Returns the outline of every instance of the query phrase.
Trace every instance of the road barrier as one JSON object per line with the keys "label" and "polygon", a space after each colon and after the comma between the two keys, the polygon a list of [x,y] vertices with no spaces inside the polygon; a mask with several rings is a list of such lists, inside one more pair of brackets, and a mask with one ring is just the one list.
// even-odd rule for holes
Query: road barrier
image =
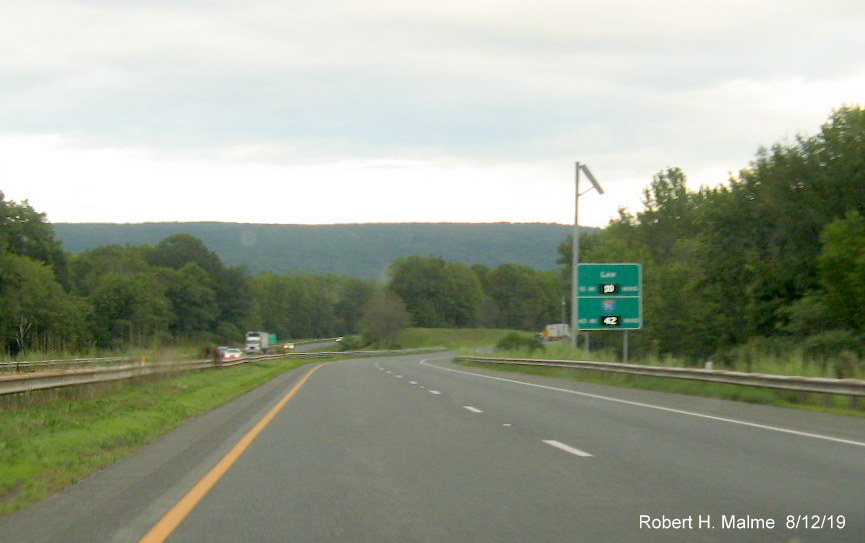
{"label": "road barrier", "polygon": [[691,368],[664,367],[605,362],[531,359],[512,359],[465,356],[457,359],[477,363],[553,367],[600,371],[624,374],[679,379],[685,379],[746,386],[859,397],[865,396],[865,381],[852,379],[841,379],[789,376]]}
{"label": "road barrier", "polygon": [[[58,366],[94,366],[122,362],[133,362],[141,359],[137,356],[125,356],[123,357],[83,358],[65,359],[60,359],[29,361],[25,360],[17,361],[0,361],[0,373],[5,372],[14,372],[25,371],[47,367]],[[318,339],[303,340],[291,343],[295,345],[304,345],[313,343],[330,342],[335,342],[342,338],[324,338]]]}
{"label": "road barrier", "polygon": [[330,359],[338,357],[369,357],[399,354],[417,354],[436,351],[440,349],[414,349],[393,351],[360,351],[292,353],[250,356],[234,360],[215,361],[211,360],[202,360],[178,362],[139,362],[121,365],[19,373],[11,374],[0,374],[0,396],[61,387],[89,385],[152,375],[205,369],[230,367],[253,361],[286,358],[315,359]]}
{"label": "road barrier", "polygon": [[151,375],[208,368],[218,365],[212,361],[206,360],[179,363],[169,362],[140,362],[115,366],[110,366],[57,370],[0,375],[0,395],[12,394],[54,388],[102,383]]}
{"label": "road barrier", "polygon": [[20,371],[35,368],[58,366],[93,365],[129,361],[135,360],[135,357],[107,357],[105,358],[87,358],[65,359],[46,360],[34,361],[8,361],[0,362],[0,371]]}

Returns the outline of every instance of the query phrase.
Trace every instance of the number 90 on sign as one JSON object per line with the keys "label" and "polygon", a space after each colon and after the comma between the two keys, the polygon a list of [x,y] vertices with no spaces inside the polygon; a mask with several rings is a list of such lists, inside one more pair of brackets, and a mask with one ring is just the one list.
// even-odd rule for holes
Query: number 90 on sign
{"label": "number 90 on sign", "polygon": [[617,327],[621,325],[621,317],[619,316],[607,315],[609,316],[604,316],[600,317],[600,324],[605,327]]}

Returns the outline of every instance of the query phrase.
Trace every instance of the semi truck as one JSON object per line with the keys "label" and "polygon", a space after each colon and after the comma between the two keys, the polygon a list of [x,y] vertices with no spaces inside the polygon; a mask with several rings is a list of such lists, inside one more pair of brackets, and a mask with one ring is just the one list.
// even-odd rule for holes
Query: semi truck
{"label": "semi truck", "polygon": [[269,351],[276,348],[277,338],[277,334],[261,331],[248,331],[245,336],[245,341],[244,352],[247,354],[265,354]]}

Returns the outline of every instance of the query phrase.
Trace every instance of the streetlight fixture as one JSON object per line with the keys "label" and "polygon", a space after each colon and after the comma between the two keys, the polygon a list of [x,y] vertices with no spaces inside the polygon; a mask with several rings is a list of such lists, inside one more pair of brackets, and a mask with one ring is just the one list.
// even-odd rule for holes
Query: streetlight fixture
{"label": "streetlight fixture", "polygon": [[[579,326],[578,299],[578,275],[577,270],[579,263],[579,197],[593,189],[597,191],[599,195],[605,193],[586,165],[576,161],[575,190],[575,198],[574,225],[572,239],[572,265],[571,330],[571,341],[572,347],[576,349]],[[580,194],[580,172],[582,171],[593,185]]]}

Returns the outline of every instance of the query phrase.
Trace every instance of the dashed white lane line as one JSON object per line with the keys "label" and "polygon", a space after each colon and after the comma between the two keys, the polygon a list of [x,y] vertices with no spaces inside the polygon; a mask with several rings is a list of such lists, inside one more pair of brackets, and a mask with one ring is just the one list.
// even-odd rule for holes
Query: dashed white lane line
{"label": "dashed white lane line", "polygon": [[401,379],[404,377],[401,375],[396,375],[395,377],[399,379]]}
{"label": "dashed white lane line", "polygon": [[439,391],[433,390],[429,390],[430,393],[435,395],[439,395],[442,393]]}
{"label": "dashed white lane line", "polygon": [[421,365],[445,371],[481,378],[506,382],[527,386],[602,400],[626,405],[695,417],[770,431],[839,443],[861,447],[865,447],[865,440],[859,441],[795,430],[712,415],[650,404],[594,394],[511,379],[486,375],[428,364],[429,359],[420,360]]}
{"label": "dashed white lane line", "polygon": [[409,384],[416,385],[418,384],[417,381],[409,381]]}
{"label": "dashed white lane line", "polygon": [[464,405],[466,406],[461,406],[465,409],[473,413],[483,413],[483,411],[479,409],[472,406]]}
{"label": "dashed white lane line", "polygon": [[544,443],[550,445],[568,453],[581,457],[592,457],[593,455],[584,451],[575,448],[555,440],[543,440]]}

